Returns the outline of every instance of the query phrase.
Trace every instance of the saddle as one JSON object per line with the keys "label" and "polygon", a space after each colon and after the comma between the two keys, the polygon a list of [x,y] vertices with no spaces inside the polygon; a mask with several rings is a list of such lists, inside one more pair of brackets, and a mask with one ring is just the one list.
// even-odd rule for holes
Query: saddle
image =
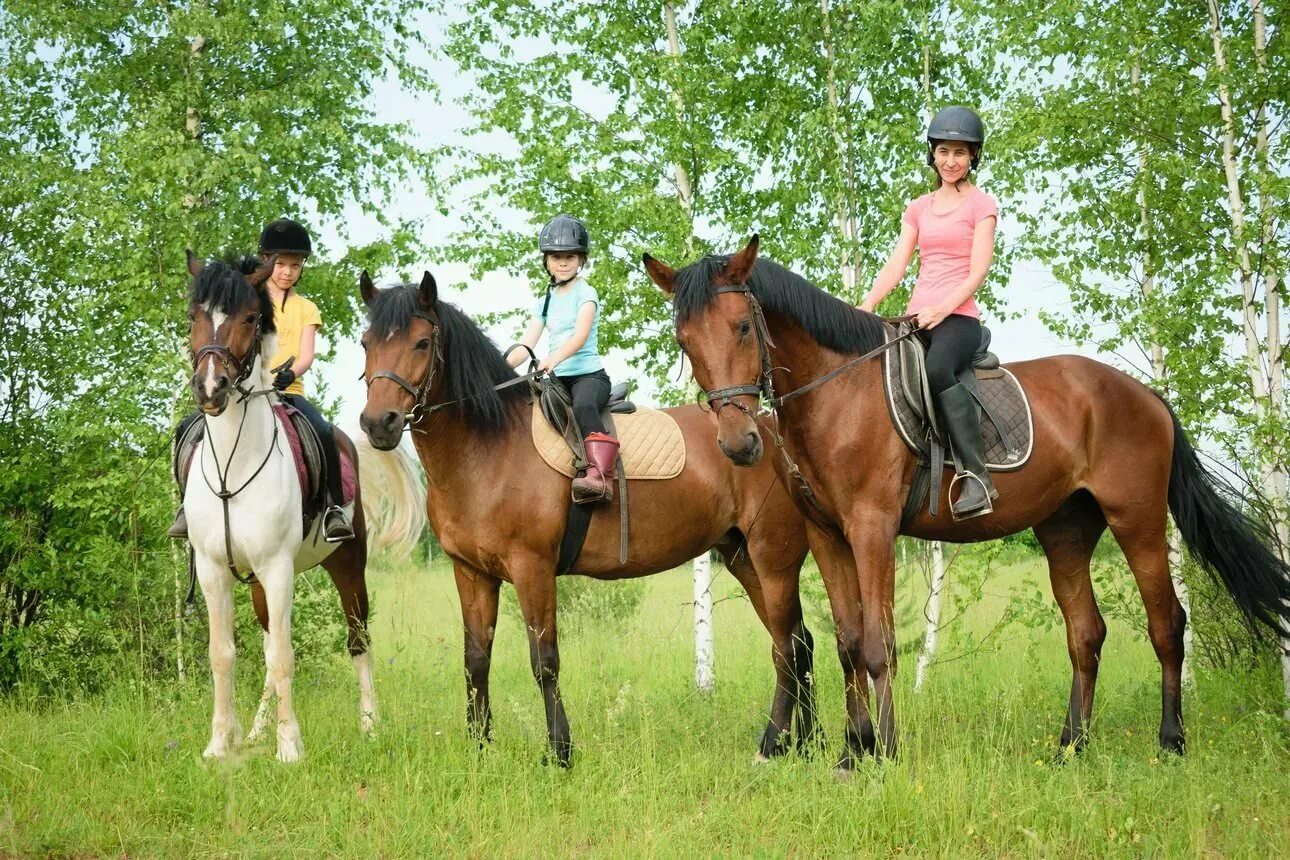
{"label": "saddle", "polygon": [[[319,515],[325,510],[327,491],[326,461],[321,441],[304,415],[287,403],[276,403],[272,407],[282,429],[282,434],[291,452],[301,490],[303,502],[302,523],[303,534],[307,536]],[[185,433],[176,443],[172,463],[172,472],[179,486],[185,486],[198,448],[205,436],[205,419],[192,422]],[[355,501],[357,480],[355,469],[348,452],[341,446],[339,454],[343,500],[337,502],[348,508]]]}
{"label": "saddle", "polygon": [[[620,515],[620,564],[626,564],[629,552],[629,520],[628,479],[672,479],[684,468],[685,454],[684,440],[676,423],[667,413],[652,409],[639,410],[627,398],[630,384],[623,382],[612,386],[608,404],[600,413],[606,432],[621,443],[615,465],[617,491],[615,495]],[[546,376],[541,381],[532,421],[532,438],[535,448],[550,467],[570,478],[588,465],[583,444],[584,435],[573,414],[570,396],[563,386]],[[571,505],[565,534],[561,545],[558,572],[564,573],[571,569],[585,540],[592,513],[591,506]]]}
{"label": "saddle", "polygon": [[[906,337],[894,348],[883,352],[883,373],[885,397],[893,424],[905,444],[919,456],[919,463],[902,514],[902,526],[907,525],[917,513],[925,494],[928,498],[928,512],[933,518],[937,514],[941,479],[950,445],[948,436],[941,424],[926,376],[926,349],[918,337]],[[987,468],[992,472],[1016,471],[1027,463],[1033,448],[1033,420],[1028,398],[1015,376],[1001,365],[996,355],[989,351],[991,333],[982,325],[982,340],[969,367],[957,378],[971,393],[984,416],[981,424]],[[915,325],[911,322],[903,322],[886,330],[887,341],[904,334]]]}

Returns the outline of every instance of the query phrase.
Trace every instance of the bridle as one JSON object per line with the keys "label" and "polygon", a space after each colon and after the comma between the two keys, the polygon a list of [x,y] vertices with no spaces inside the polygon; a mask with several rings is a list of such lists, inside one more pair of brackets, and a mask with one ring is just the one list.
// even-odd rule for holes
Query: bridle
{"label": "bridle", "polygon": [[[774,369],[769,350],[774,344],[770,336],[763,309],[746,282],[739,284],[717,286],[715,294],[742,293],[748,302],[759,349],[760,370],[757,382],[703,391],[704,397],[716,413],[727,406],[733,406],[751,417],[752,413],[748,407],[732,398],[751,395],[764,401],[771,411],[835,378],[855,366],[880,355],[900,342],[915,335],[920,329],[914,327],[888,340],[878,347],[850,360],[839,367],[804,385],[781,396],[775,396],[772,376]],[[885,319],[890,323],[899,323],[913,319],[915,314]]]}
{"label": "bridle", "polygon": [[214,356],[225,373],[233,372],[237,374],[233,380],[233,386],[242,396],[243,401],[259,392],[242,387],[254,367],[256,358],[260,355],[262,335],[259,329],[262,314],[256,313],[250,321],[257,332],[245,354],[240,359],[224,343],[212,342],[202,347],[191,355],[195,381],[198,367],[206,356]]}
{"label": "bridle", "polygon": [[426,314],[416,311],[412,316],[430,322],[432,329],[429,364],[419,385],[415,385],[400,375],[390,370],[380,370],[373,373],[369,379],[364,376],[368,390],[379,379],[384,378],[392,381],[412,396],[413,400],[412,409],[404,414],[405,427],[422,432],[413,426],[423,418],[440,407],[429,405],[428,400],[435,376],[443,362],[441,329],[439,321]]}
{"label": "bridle", "polygon": [[[429,364],[420,383],[415,385],[402,376],[390,370],[380,370],[371,374],[370,378],[365,374],[360,378],[364,379],[368,390],[379,379],[389,379],[413,397],[413,408],[404,414],[405,431],[426,433],[415,425],[435,412],[450,406],[468,401],[479,395],[474,395],[435,404],[428,403],[435,377],[443,363],[441,325],[439,321],[424,313],[417,312],[412,315],[431,323],[432,331]],[[493,386],[489,389],[499,391],[543,376],[543,371],[532,370],[528,373]],[[536,368],[535,357],[530,366]]]}
{"label": "bridle", "polygon": [[[827,524],[829,520],[818,499],[799,467],[788,453],[780,430],[777,409],[784,404],[824,384],[852,368],[877,356],[906,339],[916,334],[919,329],[914,327],[888,340],[880,346],[853,359],[812,381],[781,396],[775,395],[772,376],[774,369],[769,350],[774,344],[770,336],[763,310],[758,300],[746,282],[716,286],[715,294],[742,293],[747,299],[758,343],[760,370],[757,382],[703,391],[704,396],[715,414],[727,406],[734,406],[753,419],[752,409],[733,398],[744,396],[752,396],[764,401],[774,422],[772,426],[775,444],[782,454],[790,476],[796,482],[799,492],[819,516],[819,522]],[[886,320],[896,324],[913,318],[913,314]]]}

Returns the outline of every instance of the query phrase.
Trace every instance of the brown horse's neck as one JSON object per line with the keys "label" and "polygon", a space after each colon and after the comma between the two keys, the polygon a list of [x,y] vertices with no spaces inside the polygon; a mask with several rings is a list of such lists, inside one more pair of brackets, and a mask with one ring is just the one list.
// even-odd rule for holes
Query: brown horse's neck
{"label": "brown horse's neck", "polygon": [[[893,432],[884,405],[880,369],[882,356],[875,357],[851,368],[802,397],[791,400],[778,409],[784,433],[799,430],[805,434],[822,432],[835,436],[835,421],[845,421],[848,425],[848,438],[867,440],[871,433]],[[766,319],[773,345],[770,349],[771,365],[777,369],[773,376],[775,395],[781,397],[818,379],[856,357],[848,353],[839,353],[821,345],[793,319],[767,310]]]}
{"label": "brown horse's neck", "polygon": [[[501,463],[508,460],[511,449],[519,443],[528,444],[527,424],[517,417],[510,427],[492,436],[482,436],[474,430],[460,408],[449,408],[434,413],[419,423],[412,434],[413,442],[423,466],[430,490],[454,494],[470,494],[478,483],[488,484],[487,476]],[[528,409],[527,404],[511,403],[506,408],[513,410]]]}

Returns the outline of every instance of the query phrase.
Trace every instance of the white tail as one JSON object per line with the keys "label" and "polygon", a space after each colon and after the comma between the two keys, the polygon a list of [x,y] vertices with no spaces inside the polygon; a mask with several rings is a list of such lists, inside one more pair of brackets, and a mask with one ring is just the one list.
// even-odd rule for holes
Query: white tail
{"label": "white tail", "polygon": [[399,557],[406,557],[419,541],[426,522],[424,503],[425,498],[419,463],[402,445],[390,451],[381,451],[371,446],[366,434],[358,431],[350,433],[359,457],[359,471],[370,552],[387,549]]}

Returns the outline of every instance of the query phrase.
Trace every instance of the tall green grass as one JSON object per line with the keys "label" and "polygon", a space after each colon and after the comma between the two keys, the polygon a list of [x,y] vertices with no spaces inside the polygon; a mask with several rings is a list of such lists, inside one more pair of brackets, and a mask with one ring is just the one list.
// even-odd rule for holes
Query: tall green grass
{"label": "tall green grass", "polygon": [[[943,637],[945,661],[933,666],[922,692],[912,691],[913,656],[905,656],[897,685],[903,752],[895,763],[867,763],[845,784],[832,773],[842,729],[841,675],[829,633],[817,629],[817,678],[828,752],[809,761],[791,756],[761,767],[750,764],[773,688],[768,639],[730,577],[717,579],[717,691],[707,696],[693,691],[689,570],[648,579],[641,611],[621,629],[588,621],[562,638],[562,680],[576,748],[571,772],[542,765],[546,728],[522,629],[510,613],[501,613],[492,677],[495,743],[480,752],[465,735],[460,623],[451,571],[444,566],[379,572],[372,577],[378,611],[374,634],[383,725],[372,742],[359,735],[356,683],[345,658],[298,674],[296,704],[307,753],[302,765],[282,767],[266,744],[222,765],[201,761],[210,718],[209,674],[200,666],[191,683],[157,690],[122,681],[101,698],[60,704],[0,703],[0,855],[186,855],[519,856],[591,855],[928,856],[1279,855],[1290,845],[1290,753],[1275,667],[1236,673],[1202,672],[1184,704],[1191,750],[1185,759],[1160,756],[1155,739],[1159,716],[1159,670],[1147,641],[1127,625],[1113,622],[1100,677],[1093,741],[1084,755],[1062,766],[1052,762],[1070,679],[1061,626],[1048,630],[1012,625],[981,641],[1000,613],[1002,587],[1029,579],[1046,589],[1038,561],[1009,566],[967,611]],[[263,670],[259,642],[239,643],[239,713],[248,727]],[[901,630],[920,630],[915,616]]]}

